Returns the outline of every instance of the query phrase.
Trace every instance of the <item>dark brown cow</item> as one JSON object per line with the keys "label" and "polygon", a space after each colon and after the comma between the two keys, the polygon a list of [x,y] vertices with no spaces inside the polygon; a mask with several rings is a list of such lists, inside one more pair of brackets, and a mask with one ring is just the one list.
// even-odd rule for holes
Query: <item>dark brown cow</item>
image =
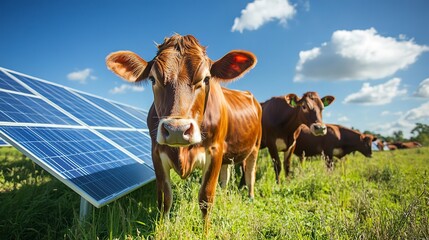
{"label": "dark brown cow", "polygon": [[333,157],[341,158],[350,153],[357,151],[370,158],[372,154],[372,142],[378,139],[372,135],[363,134],[355,130],[344,127],[344,126],[332,124],[326,124],[327,128],[327,133],[323,136],[314,136],[309,128],[305,126],[301,126],[301,131],[297,140],[294,154],[301,158],[305,157],[318,156],[324,154],[328,167],[332,167],[332,163]]}
{"label": "dark brown cow", "polygon": [[[193,36],[181,36],[176,34],[170,38],[166,38],[162,44],[158,45],[158,52],[154,59],[147,62],[136,54],[128,51],[121,51],[110,54],[106,60],[108,68],[124,79],[134,83],[148,79],[152,82],[154,101],[151,107],[147,119],[152,141],[152,160],[155,168],[158,204],[159,209],[164,216],[168,214],[172,203],[172,193],[170,179],[170,168],[174,170],[183,179],[189,176],[196,166],[203,168],[202,185],[199,192],[200,208],[205,220],[214,202],[216,187],[221,170],[226,171],[228,164],[246,161],[246,182],[249,188],[249,196],[254,197],[255,165],[261,137],[261,107],[251,93],[226,89],[220,86],[220,82],[229,82],[242,76],[256,65],[256,57],[250,52],[238,50],[232,51],[217,61],[213,61],[207,56],[205,47],[201,46]],[[221,173],[222,177],[228,175]]]}
{"label": "dark brown cow", "polygon": [[419,142],[413,141],[409,141],[411,142],[398,142],[390,143],[393,145],[397,147],[397,149],[404,149],[415,148],[422,147],[422,146]]}
{"label": "dark brown cow", "polygon": [[283,150],[284,154],[284,165],[286,177],[288,177],[290,170],[290,161],[295,148],[295,141],[299,134],[299,126],[303,124],[309,127],[313,135],[322,135],[326,134],[326,127],[322,121],[322,110],[336,99],[332,96],[326,96],[322,98],[315,92],[308,92],[303,95],[301,99],[294,94],[289,94],[285,96],[274,97],[261,104],[263,109],[262,124],[263,131],[262,136],[261,148],[268,147],[269,152],[274,162],[274,168],[276,175],[276,180],[278,184],[280,181],[281,164],[278,152]]}

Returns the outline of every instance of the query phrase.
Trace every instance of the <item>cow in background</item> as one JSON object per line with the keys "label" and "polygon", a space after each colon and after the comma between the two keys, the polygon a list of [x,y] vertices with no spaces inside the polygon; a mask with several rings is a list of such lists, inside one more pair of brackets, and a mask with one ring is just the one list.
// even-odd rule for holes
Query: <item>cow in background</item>
{"label": "cow in background", "polygon": [[261,104],[263,113],[262,116],[262,136],[261,149],[267,147],[273,161],[277,184],[280,183],[281,164],[278,152],[284,152],[284,166],[286,178],[288,178],[290,171],[291,158],[296,146],[296,140],[299,134],[301,124],[306,125],[311,133],[316,136],[320,136],[325,135],[327,129],[322,120],[322,113],[323,109],[331,104],[336,99],[332,96],[319,97],[318,93],[314,92],[307,92],[300,98],[294,94],[289,94],[284,96],[274,97],[262,103]]}
{"label": "cow in background", "polygon": [[410,141],[408,142],[396,142],[390,143],[393,145],[397,147],[397,149],[403,149],[418,148],[423,146],[418,142],[414,141]]}
{"label": "cow in background", "polygon": [[328,168],[332,168],[333,157],[341,158],[348,154],[358,151],[366,157],[372,157],[372,142],[378,139],[372,135],[367,134],[363,134],[357,131],[340,125],[332,124],[326,124],[327,128],[327,133],[323,136],[314,136],[309,128],[305,126],[301,126],[301,130],[296,142],[296,146],[294,154],[299,156],[302,162],[303,157],[317,156],[323,154]]}
{"label": "cow in background", "polygon": [[241,77],[256,65],[256,58],[252,53],[240,50],[231,51],[217,61],[211,60],[206,53],[206,48],[199,44],[198,40],[191,35],[183,36],[176,34],[159,45],[156,56],[151,61],[146,61],[136,54],[128,51],[121,51],[110,54],[106,60],[108,68],[124,79],[130,82],[139,82],[148,80],[152,85],[154,101],[149,111],[147,120],[152,143],[152,157],[156,178],[158,207],[163,216],[167,216],[173,202],[170,175],[171,168],[183,179],[187,178],[196,166],[203,169],[202,183],[199,193],[199,204],[207,227],[207,217],[214,202],[216,187],[218,183],[219,175],[226,176],[223,172],[227,170],[226,163],[246,161],[246,184],[248,184],[250,197],[254,196],[255,167],[262,132],[261,127],[261,106],[250,92],[230,90],[221,86],[220,82],[229,82]]}

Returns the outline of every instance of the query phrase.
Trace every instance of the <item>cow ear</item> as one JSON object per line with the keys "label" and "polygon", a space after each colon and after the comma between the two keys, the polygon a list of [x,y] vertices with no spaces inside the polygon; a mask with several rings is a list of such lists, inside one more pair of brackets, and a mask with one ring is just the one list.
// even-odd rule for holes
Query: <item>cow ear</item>
{"label": "cow ear", "polygon": [[225,82],[234,80],[242,76],[255,66],[257,61],[255,55],[250,52],[239,50],[235,50],[230,52],[224,56],[220,59],[214,62],[210,70],[212,77],[215,77],[220,80]]}
{"label": "cow ear", "polygon": [[108,69],[112,71],[120,77],[130,82],[137,82],[144,79],[148,78],[149,69],[148,65],[150,64],[136,54],[132,52],[128,51],[119,51],[109,54],[106,58],[106,64]]}
{"label": "cow ear", "polygon": [[321,99],[324,106],[325,107],[329,106],[335,99],[335,97],[333,96],[327,95],[329,96],[326,96]]}
{"label": "cow ear", "polygon": [[288,105],[294,108],[295,107],[297,106],[297,101],[298,103],[299,99],[297,95],[292,93],[293,94],[289,94],[285,96],[285,99]]}

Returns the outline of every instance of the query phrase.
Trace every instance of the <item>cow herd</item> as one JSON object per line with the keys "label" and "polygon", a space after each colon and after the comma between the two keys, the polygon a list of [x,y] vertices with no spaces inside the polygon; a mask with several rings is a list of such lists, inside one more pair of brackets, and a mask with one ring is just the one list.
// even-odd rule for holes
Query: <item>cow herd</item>
{"label": "cow herd", "polygon": [[217,184],[224,186],[228,183],[230,164],[242,164],[243,176],[249,191],[249,197],[253,199],[258,151],[267,147],[272,159],[277,182],[280,183],[280,173],[282,166],[278,152],[284,152],[283,167],[287,178],[290,173],[291,158],[293,153],[300,157],[324,154],[329,161],[334,157],[341,157],[357,150],[367,157],[371,156],[371,145],[375,138],[371,135],[365,135],[339,125],[322,123],[322,111],[336,99],[332,96],[319,97],[317,92],[308,92],[299,97],[293,94],[272,98],[260,104],[250,92],[227,89],[220,84],[229,82],[241,77],[256,65],[256,57],[251,52],[239,50],[232,51],[216,61],[210,59],[206,53],[206,49],[191,35],[183,36],[175,34],[159,45],[156,56],[148,62],[131,51],[121,51],[110,54],[106,59],[107,67],[122,78],[130,82],[150,81],[152,85],[154,101],[149,111],[147,120],[152,144],[152,157],[156,178],[158,207],[163,216],[168,216],[172,203],[172,194],[170,174],[171,168],[184,180],[197,167],[202,169],[202,183],[199,192],[200,207],[205,221],[213,205]]}

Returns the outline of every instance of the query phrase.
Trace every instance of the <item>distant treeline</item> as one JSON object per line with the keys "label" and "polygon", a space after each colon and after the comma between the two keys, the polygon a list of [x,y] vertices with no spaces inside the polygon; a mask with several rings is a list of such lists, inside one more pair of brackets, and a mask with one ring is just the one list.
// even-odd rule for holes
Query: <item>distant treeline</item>
{"label": "distant treeline", "polygon": [[429,125],[421,123],[416,123],[416,126],[412,129],[410,133],[413,135],[410,139],[404,138],[404,134],[402,130],[397,131],[393,132],[393,136],[384,136],[380,134],[369,131],[364,131],[365,134],[371,134],[375,136],[380,140],[386,142],[399,142],[410,141],[414,141],[418,142],[424,146],[429,146]]}

